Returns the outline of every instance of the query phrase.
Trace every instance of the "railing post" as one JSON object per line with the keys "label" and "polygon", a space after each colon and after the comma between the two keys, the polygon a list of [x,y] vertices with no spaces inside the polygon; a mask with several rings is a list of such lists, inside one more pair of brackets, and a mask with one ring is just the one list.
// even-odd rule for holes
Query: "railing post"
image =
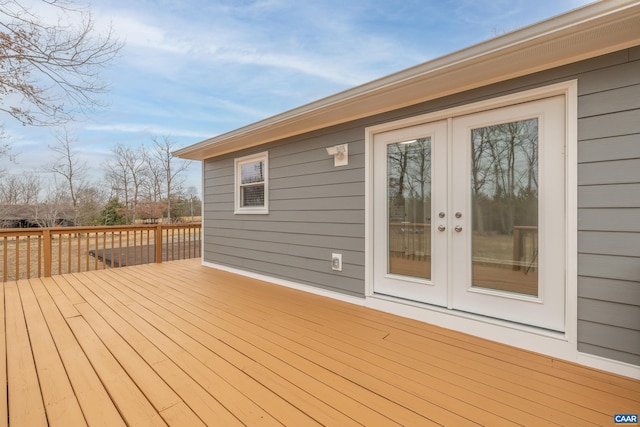
{"label": "railing post", "polygon": [[162,235],[162,228],[161,224],[158,224],[155,229],[155,257],[156,263],[162,263],[162,247],[163,243],[162,240],[163,236]]}
{"label": "railing post", "polygon": [[44,243],[44,277],[51,277],[52,273],[52,246],[51,231],[46,227],[43,231]]}

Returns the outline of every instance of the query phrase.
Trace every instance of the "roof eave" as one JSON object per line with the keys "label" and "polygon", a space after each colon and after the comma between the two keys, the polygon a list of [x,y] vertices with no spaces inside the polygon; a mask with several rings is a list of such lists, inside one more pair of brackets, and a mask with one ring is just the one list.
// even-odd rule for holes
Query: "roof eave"
{"label": "roof eave", "polygon": [[640,45],[640,1],[603,1],[574,11],[396,73],[217,136],[176,151],[177,156],[188,159],[201,160],[334,125],[385,112],[517,77]]}

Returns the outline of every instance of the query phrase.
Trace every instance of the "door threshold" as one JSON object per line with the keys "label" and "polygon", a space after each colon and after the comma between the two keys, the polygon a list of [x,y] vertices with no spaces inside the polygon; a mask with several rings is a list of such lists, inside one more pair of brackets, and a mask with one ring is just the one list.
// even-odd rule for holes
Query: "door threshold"
{"label": "door threshold", "polygon": [[[375,293],[367,298],[367,306],[373,307],[385,307],[393,311],[382,308],[378,308],[383,311],[387,311],[401,316],[455,330],[476,335],[479,329],[493,328],[497,331],[504,331],[508,330],[529,335],[534,334],[546,338],[564,342],[568,341],[567,334],[562,331],[557,331],[473,313],[452,309],[423,302],[405,299],[383,294]],[[501,340],[493,339],[493,340],[502,342]]]}

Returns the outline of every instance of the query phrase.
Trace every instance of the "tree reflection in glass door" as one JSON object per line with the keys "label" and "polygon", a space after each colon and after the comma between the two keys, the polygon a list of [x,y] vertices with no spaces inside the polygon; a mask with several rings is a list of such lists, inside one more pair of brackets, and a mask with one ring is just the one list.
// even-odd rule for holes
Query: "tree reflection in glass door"
{"label": "tree reflection in glass door", "polygon": [[538,296],[538,119],[534,118],[478,128],[471,130],[472,158],[471,170],[472,224],[472,286],[534,296]]}
{"label": "tree reflection in glass door", "polygon": [[387,181],[388,231],[388,273],[425,279],[431,279],[431,137],[387,144]]}

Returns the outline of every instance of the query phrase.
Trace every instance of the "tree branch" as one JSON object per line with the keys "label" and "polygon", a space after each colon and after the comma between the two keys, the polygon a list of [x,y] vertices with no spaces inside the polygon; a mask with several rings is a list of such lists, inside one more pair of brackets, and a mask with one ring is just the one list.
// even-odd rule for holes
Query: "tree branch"
{"label": "tree branch", "polygon": [[111,28],[104,34],[97,34],[94,21],[88,11],[77,8],[72,2],[63,0],[42,0],[53,12],[57,12],[58,20],[56,24],[48,24],[30,10],[14,0],[0,1],[0,15],[5,15],[0,21],[0,109],[26,125],[45,125],[60,124],[72,119],[79,112],[84,113],[101,105],[96,95],[106,92],[107,85],[101,78],[101,70],[119,54],[122,45],[115,37]]}

